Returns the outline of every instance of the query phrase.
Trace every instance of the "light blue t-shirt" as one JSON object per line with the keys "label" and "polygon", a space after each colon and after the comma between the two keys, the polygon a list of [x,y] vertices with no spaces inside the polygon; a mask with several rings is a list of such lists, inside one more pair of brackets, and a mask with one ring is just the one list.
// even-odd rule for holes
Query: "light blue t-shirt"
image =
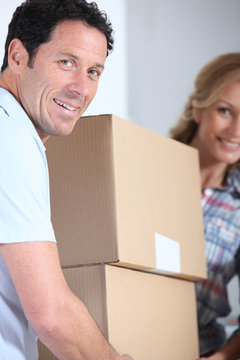
{"label": "light blue t-shirt", "polygon": [[[14,243],[34,241],[56,241],[51,223],[48,168],[45,153],[45,148],[35,128],[23,109],[13,96],[4,89],[0,88],[0,167],[1,171],[0,180],[0,243]],[[38,358],[37,345],[37,337],[27,320],[24,313],[8,271],[0,254],[0,360],[34,360]]]}

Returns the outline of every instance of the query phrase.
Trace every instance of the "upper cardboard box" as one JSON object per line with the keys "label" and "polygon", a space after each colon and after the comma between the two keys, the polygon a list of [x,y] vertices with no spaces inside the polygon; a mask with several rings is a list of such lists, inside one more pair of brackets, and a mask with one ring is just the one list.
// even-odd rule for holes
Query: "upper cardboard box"
{"label": "upper cardboard box", "polygon": [[72,266],[83,264],[105,263],[119,261],[123,265],[156,271],[164,271],[193,279],[204,278],[206,274],[205,256],[201,204],[198,154],[196,150],[125,120],[112,115],[103,115],[99,116],[84,117],[79,120],[72,134],[64,138],[52,137],[47,141],[47,150],[50,178],[52,219],[58,244],[62,266]]}

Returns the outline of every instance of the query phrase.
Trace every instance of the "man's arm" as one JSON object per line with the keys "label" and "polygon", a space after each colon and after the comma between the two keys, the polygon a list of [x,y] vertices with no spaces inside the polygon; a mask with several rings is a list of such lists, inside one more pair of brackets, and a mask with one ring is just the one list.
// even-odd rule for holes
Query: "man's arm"
{"label": "man's arm", "polygon": [[61,268],[56,244],[51,242],[27,242],[25,243],[4,244],[0,245],[0,251],[11,276],[24,311],[26,317],[40,339],[59,359],[70,360],[104,360],[131,359],[131,357],[120,357],[106,340],[100,331],[83,303],[72,293],[67,284],[63,275]]}

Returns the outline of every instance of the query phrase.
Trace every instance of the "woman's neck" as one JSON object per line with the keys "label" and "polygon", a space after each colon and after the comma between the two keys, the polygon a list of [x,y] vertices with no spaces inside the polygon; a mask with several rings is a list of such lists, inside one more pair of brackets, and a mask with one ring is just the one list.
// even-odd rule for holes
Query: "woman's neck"
{"label": "woman's neck", "polygon": [[226,166],[215,165],[209,166],[204,166],[200,164],[201,184],[202,191],[203,190],[210,187],[212,187],[221,188],[225,186],[225,184]]}

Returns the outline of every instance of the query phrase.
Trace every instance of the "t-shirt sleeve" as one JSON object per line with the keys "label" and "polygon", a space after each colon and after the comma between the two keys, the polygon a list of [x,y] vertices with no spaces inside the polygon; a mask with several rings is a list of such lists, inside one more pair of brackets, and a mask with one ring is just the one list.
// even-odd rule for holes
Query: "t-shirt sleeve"
{"label": "t-shirt sleeve", "polygon": [[1,119],[0,134],[0,167],[1,171],[0,180],[0,243],[10,243],[36,241],[56,241],[51,221],[49,193],[49,185],[47,163],[45,155],[39,147],[35,138],[26,130],[17,128],[9,124],[9,120],[5,120]]}

